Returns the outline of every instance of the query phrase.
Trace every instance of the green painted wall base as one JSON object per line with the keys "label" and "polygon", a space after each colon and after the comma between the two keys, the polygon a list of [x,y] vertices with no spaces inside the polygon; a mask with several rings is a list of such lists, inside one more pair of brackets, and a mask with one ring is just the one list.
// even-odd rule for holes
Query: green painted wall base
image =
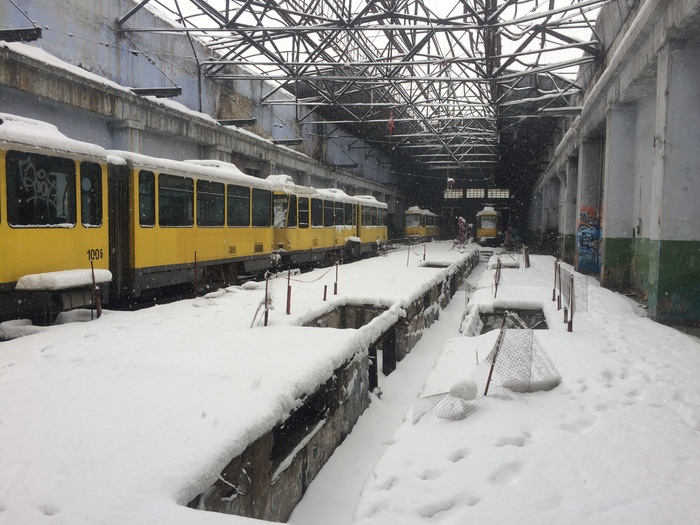
{"label": "green painted wall base", "polygon": [[558,237],[558,257],[563,261],[572,265],[574,264],[575,256],[575,248],[576,238],[574,234],[568,234],[562,235],[561,233]]}
{"label": "green painted wall base", "polygon": [[700,241],[657,241],[659,248],[657,252],[653,254],[650,263],[650,278],[655,272],[656,276],[650,288],[648,302],[650,316],[654,319],[663,322],[695,324],[700,322]]}
{"label": "green painted wall base", "polygon": [[647,300],[649,314],[651,318],[661,322],[692,324],[700,323],[700,241],[662,241],[647,239],[619,239],[604,238],[602,252],[603,260],[600,278],[603,286],[618,291],[630,291]]}
{"label": "green painted wall base", "polygon": [[604,238],[602,242],[602,261],[600,279],[602,285],[608,288],[619,291],[628,291],[631,287],[631,269],[633,257],[633,246],[634,240],[630,238],[626,239],[622,238]]}

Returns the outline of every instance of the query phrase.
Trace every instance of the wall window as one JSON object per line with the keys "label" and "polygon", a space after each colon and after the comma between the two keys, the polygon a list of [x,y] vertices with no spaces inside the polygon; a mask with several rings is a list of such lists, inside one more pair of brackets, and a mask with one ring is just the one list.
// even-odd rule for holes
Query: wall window
{"label": "wall window", "polygon": [[158,180],[158,219],[160,227],[189,227],[194,225],[194,182],[192,178],[180,177],[167,174],[160,174]]}
{"label": "wall window", "polygon": [[484,197],[484,189],[482,188],[467,188],[465,191],[465,197],[468,198],[472,198],[483,199]]}
{"label": "wall window", "polygon": [[154,172],[142,170],[139,173],[139,224],[143,227],[151,227],[155,226],[155,177]]}
{"label": "wall window", "polygon": [[319,227],[323,226],[323,201],[319,199],[311,198],[311,219],[313,227]]}
{"label": "wall window", "polygon": [[299,228],[309,228],[309,197],[299,197],[298,202],[298,222]]}
{"label": "wall window", "polygon": [[81,210],[81,222],[83,226],[102,226],[102,169],[100,165],[92,162],[82,162],[80,166]]}
{"label": "wall window", "polygon": [[256,188],[253,188],[252,193],[252,225],[255,227],[270,227],[272,223],[272,194],[270,191]]}
{"label": "wall window", "polygon": [[242,187],[233,185],[227,185],[227,223],[229,227],[248,227],[250,224],[250,189],[246,187]]}
{"label": "wall window", "polygon": [[74,226],[76,221],[76,173],[75,164],[72,160],[63,158],[15,151],[8,151],[6,158],[7,186],[7,204],[8,220],[11,226],[38,226],[59,225]]}
{"label": "wall window", "polygon": [[224,184],[210,181],[198,180],[196,185],[197,193],[197,225],[201,227],[223,227],[224,223],[224,211],[225,205]]}
{"label": "wall window", "polygon": [[461,189],[452,189],[450,190],[445,190],[444,193],[444,198],[447,199],[460,199],[462,198],[463,190]]}
{"label": "wall window", "polygon": [[488,194],[488,198],[509,198],[510,196],[509,189],[489,189],[487,190]]}

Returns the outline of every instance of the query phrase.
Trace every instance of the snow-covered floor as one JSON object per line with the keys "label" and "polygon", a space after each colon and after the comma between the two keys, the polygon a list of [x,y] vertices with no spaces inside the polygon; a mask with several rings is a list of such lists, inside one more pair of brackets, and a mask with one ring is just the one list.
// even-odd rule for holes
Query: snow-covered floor
{"label": "snow-covered floor", "polygon": [[[700,507],[700,343],[697,339],[648,320],[639,306],[588,279],[588,313],[577,312],[571,334],[552,300],[553,258],[533,256],[531,269],[505,268],[497,300],[493,300],[493,272],[481,264],[470,279],[469,303],[485,309],[497,305],[541,307],[550,329],[534,333],[562,376],[561,384],[551,391],[526,394],[511,400],[491,398],[465,420],[439,419],[432,410],[413,425],[412,405],[416,397],[448,391],[455,382],[469,377],[477,359],[483,359],[493,347],[498,332],[468,337],[459,332],[467,292],[461,289],[443,314],[391,376],[379,380],[384,394],[373,403],[312,485],[290,520],[296,524],[499,523],[697,523]],[[323,381],[357,346],[357,331],[294,327],[324,310],[323,285],[333,290],[334,271],[319,270],[295,277],[291,316],[284,315],[286,279],[272,281],[275,305],[267,328],[250,325],[264,294],[262,285],[250,284],[204,298],[132,312],[109,312],[97,321],[56,326],[0,345],[0,524],[260,523],[254,520],[192,510],[181,506],[214,480],[227,461],[294,407],[298,396]],[[352,300],[397,307],[419,294],[442,269],[420,268],[418,249],[340,267],[338,301]],[[451,243],[428,243],[427,260],[448,262],[469,255],[450,250]]]}

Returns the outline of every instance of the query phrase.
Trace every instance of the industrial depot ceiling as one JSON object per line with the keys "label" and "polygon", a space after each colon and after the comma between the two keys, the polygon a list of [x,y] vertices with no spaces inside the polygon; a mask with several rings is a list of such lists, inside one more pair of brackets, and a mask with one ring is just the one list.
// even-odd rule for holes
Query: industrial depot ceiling
{"label": "industrial depot ceiling", "polygon": [[[424,173],[439,178],[469,179],[513,183],[542,161],[557,122],[555,115],[565,112],[581,89],[576,80],[581,66],[593,66],[600,54],[593,21],[601,6],[609,0],[143,0],[118,21],[123,32],[175,31],[207,43],[217,60],[200,61],[206,75],[213,79],[256,79],[277,82],[278,88],[294,94],[292,100],[280,100],[272,90],[263,97],[262,104],[297,104],[301,123],[311,132],[319,114],[329,123],[345,128],[395,159],[408,159]],[[135,27],[131,16],[144,7],[157,9],[174,21],[174,27]]]}

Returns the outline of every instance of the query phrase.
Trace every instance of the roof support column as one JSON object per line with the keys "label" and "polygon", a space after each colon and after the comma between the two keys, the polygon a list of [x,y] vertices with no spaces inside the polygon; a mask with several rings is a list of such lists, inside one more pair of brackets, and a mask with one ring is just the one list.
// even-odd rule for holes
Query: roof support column
{"label": "roof support column", "polygon": [[636,144],[639,139],[636,133],[637,107],[633,104],[613,106],[608,113],[606,123],[605,160],[603,200],[603,208],[605,212],[605,220],[602,226],[601,267],[601,284],[615,290],[628,290],[630,286],[634,234],[633,213],[634,201]]}
{"label": "roof support column", "polygon": [[650,241],[652,246],[649,274],[650,287],[648,301],[650,315],[656,320],[672,322],[697,322],[700,318],[700,212],[700,185],[698,181],[700,177],[700,124],[693,109],[700,106],[700,93],[697,88],[700,83],[700,44],[671,41],[658,54],[656,114],[654,141],[654,161],[652,173]]}
{"label": "roof support column", "polygon": [[569,157],[565,166],[565,170],[560,176],[562,182],[560,192],[562,204],[559,218],[560,222],[559,229],[559,253],[562,260],[570,264],[574,264],[575,252],[575,235],[577,211],[578,162],[577,157]]}
{"label": "roof support column", "polygon": [[598,275],[601,267],[600,250],[602,216],[601,193],[603,158],[603,139],[589,139],[582,142],[579,150],[578,165],[578,215],[576,225],[576,268],[579,272]]}

